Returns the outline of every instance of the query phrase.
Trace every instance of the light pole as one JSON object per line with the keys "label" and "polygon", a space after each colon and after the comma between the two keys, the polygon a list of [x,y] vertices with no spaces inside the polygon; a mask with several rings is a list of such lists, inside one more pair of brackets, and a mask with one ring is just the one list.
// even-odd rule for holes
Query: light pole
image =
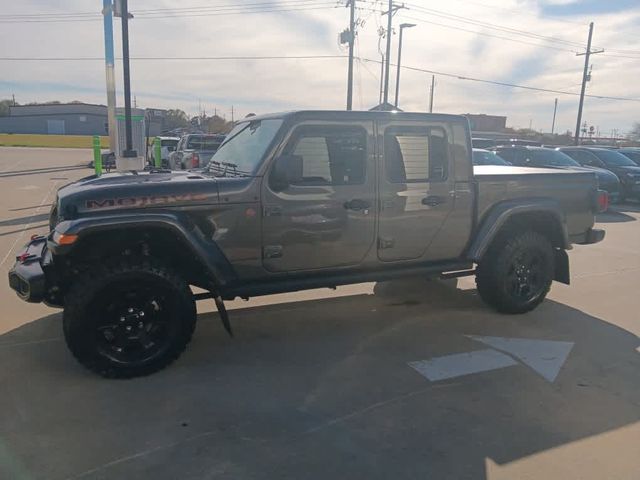
{"label": "light pole", "polygon": [[121,0],[122,40],[123,60],[124,92],[125,114],[125,134],[126,146],[121,155],[126,158],[135,158],[139,154],[133,149],[132,142],[131,107],[130,82],[129,51],[129,44],[128,23],[129,19],[128,4],[128,0]]}
{"label": "light pole", "polygon": [[404,23],[399,26],[400,30],[399,35],[398,56],[397,63],[396,84],[395,87],[395,100],[394,105],[398,108],[399,96],[399,86],[401,63],[401,54],[402,48],[403,30],[406,28],[411,28],[417,25],[409,23]]}

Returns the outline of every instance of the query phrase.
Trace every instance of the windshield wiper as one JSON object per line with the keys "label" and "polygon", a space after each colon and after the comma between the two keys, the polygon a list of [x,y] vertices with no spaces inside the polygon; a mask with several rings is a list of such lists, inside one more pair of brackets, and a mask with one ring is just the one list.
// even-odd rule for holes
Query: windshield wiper
{"label": "windshield wiper", "polygon": [[[227,162],[220,162],[211,160],[208,167],[208,171],[212,172],[216,176],[224,177],[233,175],[234,176],[250,176],[249,172],[246,172],[238,169],[238,165],[233,163]],[[215,172],[211,171],[215,168]],[[216,175],[217,172],[220,175]]]}

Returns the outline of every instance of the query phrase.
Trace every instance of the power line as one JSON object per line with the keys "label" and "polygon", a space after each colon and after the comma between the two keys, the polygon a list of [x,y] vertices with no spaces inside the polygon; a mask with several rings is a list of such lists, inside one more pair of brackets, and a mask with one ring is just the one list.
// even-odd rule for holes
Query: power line
{"label": "power line", "polygon": [[[323,3],[316,3],[305,5],[301,4],[297,6],[295,5],[279,7],[244,9],[246,8],[238,8],[234,10],[215,11],[199,13],[186,12],[183,14],[177,13],[157,15],[136,15],[136,20],[158,19],[167,18],[202,17],[220,16],[259,13],[273,13],[299,11],[304,11],[339,8],[335,1],[324,0]],[[102,21],[100,14],[99,16],[87,18],[83,17],[76,18],[74,17],[69,18],[65,17],[37,19],[0,19],[0,23],[64,23],[93,22]]]}
{"label": "power line", "polygon": [[511,42],[529,45],[547,49],[571,53],[575,53],[575,50],[571,50],[567,48],[561,48],[543,44],[530,42],[509,37],[473,30],[472,30],[457,26],[445,24],[428,20],[418,17],[403,14],[403,18],[405,18],[419,22],[456,30],[483,36],[509,41]]}
{"label": "power line", "polygon": [[[187,57],[131,57],[131,60],[150,61],[170,61],[209,60],[214,61],[237,60],[273,60],[292,59],[296,60],[315,59],[345,59],[348,55],[299,55],[295,56],[209,56]],[[447,77],[465,81],[470,81],[494,85],[562,95],[579,96],[579,93],[517,84],[473,77],[452,73],[410,66],[402,65],[403,69]],[[103,57],[0,57],[0,61],[104,61]],[[640,102],[640,98],[617,97],[591,94],[587,94],[586,97],[611,100]],[[355,58],[365,69],[375,79],[376,75],[369,70],[364,63],[373,63],[380,64],[382,61],[358,56]],[[393,62],[391,66],[398,67]]]}
{"label": "power line", "polygon": [[[210,11],[221,11],[230,9],[234,10],[248,8],[275,7],[280,7],[304,4],[315,3],[322,0],[281,0],[276,1],[245,3],[240,4],[236,3],[213,5],[205,5],[189,7],[167,8],[145,9],[136,9],[135,14],[149,14],[165,12]],[[31,14],[0,14],[0,19],[5,18],[9,19],[16,18],[39,18],[62,17],[100,16],[102,14],[98,11],[88,11],[86,12],[54,12]]]}
{"label": "power line", "polygon": [[492,29],[511,34],[523,36],[552,43],[561,44],[583,48],[582,44],[555,37],[552,37],[514,28],[477,20],[462,16],[452,14],[442,11],[424,7],[415,4],[407,3],[412,9],[425,14],[460,22]]}
{"label": "power line", "polygon": [[[153,61],[160,60],[164,61],[185,60],[266,60],[289,59],[328,59],[347,58],[347,55],[292,55],[288,56],[214,56],[180,57],[156,57],[144,56],[130,57],[131,60]],[[0,61],[104,61],[104,57],[0,57]],[[122,58],[115,58],[119,60]]]}
{"label": "power line", "polygon": [[[472,77],[451,73],[421,68],[402,65],[401,68],[426,73],[433,74],[456,79],[509,87],[541,92],[575,96],[580,96],[580,93],[529,86],[491,80]],[[623,101],[627,101],[640,102],[640,98],[617,97],[591,94],[587,94],[585,97]],[[359,59],[364,62],[379,63],[381,62],[379,60],[364,58]]]}

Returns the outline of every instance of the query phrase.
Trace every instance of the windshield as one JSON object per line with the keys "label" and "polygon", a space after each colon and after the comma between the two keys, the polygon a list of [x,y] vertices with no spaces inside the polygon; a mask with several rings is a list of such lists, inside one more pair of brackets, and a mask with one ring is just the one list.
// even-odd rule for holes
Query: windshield
{"label": "windshield", "polygon": [[260,164],[261,160],[283,122],[283,119],[271,119],[267,120],[242,122],[233,129],[211,159],[207,170],[215,173],[218,168],[230,167],[232,172],[248,175],[254,174]]}
{"label": "windshield", "polygon": [[625,156],[617,152],[606,150],[593,150],[593,153],[608,166],[637,166],[632,160]]}
{"label": "windshield", "polygon": [[510,164],[501,157],[495,153],[490,151],[483,151],[473,150],[473,165],[508,165]]}
{"label": "windshield", "polygon": [[621,151],[620,153],[634,161],[636,164],[640,164],[640,151]]}
{"label": "windshield", "polygon": [[532,150],[530,154],[535,163],[542,165],[553,166],[565,166],[580,167],[580,164],[567,155],[559,151],[553,150]]}

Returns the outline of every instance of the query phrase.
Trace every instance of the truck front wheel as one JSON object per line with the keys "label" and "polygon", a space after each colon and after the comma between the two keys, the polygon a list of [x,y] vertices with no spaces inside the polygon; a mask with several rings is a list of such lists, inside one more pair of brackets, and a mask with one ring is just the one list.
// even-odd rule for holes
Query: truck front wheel
{"label": "truck front wheel", "polygon": [[550,288],[554,273],[554,254],[552,246],[545,236],[533,231],[518,233],[510,230],[504,232],[491,246],[478,265],[476,275],[476,283],[478,291],[483,300],[497,310],[504,313],[523,313],[533,309],[544,300]]}
{"label": "truck front wheel", "polygon": [[63,322],[65,340],[70,350],[80,363],[99,375],[112,378],[129,378],[150,374],[163,368],[173,362],[184,350],[192,337],[196,320],[196,310],[191,291],[183,279],[164,266],[148,260],[140,261],[124,259],[116,264],[91,268],[88,274],[77,280],[66,295]]}

